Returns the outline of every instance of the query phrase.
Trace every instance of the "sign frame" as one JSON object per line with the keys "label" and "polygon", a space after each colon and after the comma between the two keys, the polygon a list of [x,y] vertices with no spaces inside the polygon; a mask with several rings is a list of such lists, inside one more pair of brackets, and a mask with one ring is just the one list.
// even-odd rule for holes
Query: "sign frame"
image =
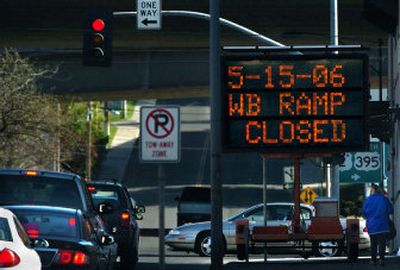
{"label": "sign frame", "polygon": [[[139,30],[160,30],[162,27],[162,0],[136,0],[137,16],[136,14],[137,28]],[[151,7],[153,4],[155,8],[143,6],[143,3],[150,3]],[[149,14],[149,13],[151,9],[154,14],[152,15],[148,15],[142,14],[143,12]]]}
{"label": "sign frame", "polygon": [[[180,106],[141,106],[140,111],[140,125],[139,148],[139,156],[140,162],[147,163],[179,163],[181,158],[181,147],[180,116]],[[171,132],[168,134],[163,134],[157,137],[153,131],[152,133],[149,129],[150,114],[158,111],[162,111],[166,112],[167,118],[171,117],[172,122],[169,130],[163,128],[165,133]],[[147,151],[165,151],[162,156],[153,156]],[[170,153],[165,150],[171,142],[172,144]],[[151,147],[146,147],[146,145],[151,145]],[[163,147],[159,144],[163,143]]]}
{"label": "sign frame", "polygon": [[[367,125],[367,113],[369,94],[368,69],[368,55],[365,53],[354,53],[332,54],[322,53],[301,55],[289,54],[278,54],[278,55],[253,52],[252,53],[246,52],[235,53],[229,52],[224,52],[221,56],[221,104],[222,112],[221,119],[222,129],[221,140],[223,152],[230,153],[240,152],[271,153],[295,153],[299,154],[322,153],[348,152],[357,151],[364,151],[368,150],[369,144],[369,137]],[[358,118],[361,120],[362,132],[361,145],[356,146],[340,145],[335,146],[329,145],[316,146],[307,144],[303,145],[281,145],[273,147],[269,146],[252,145],[245,145],[241,146],[233,144],[229,142],[229,129],[231,124],[229,121],[235,121],[241,117],[230,117],[228,114],[228,97],[229,91],[228,87],[227,62],[232,61],[295,61],[321,60],[325,60],[346,59],[354,59],[362,61],[362,87],[358,88],[362,93],[363,99],[362,101],[363,115]],[[288,92],[301,91],[294,88],[290,89],[283,89]],[[335,116],[326,116],[325,119],[335,119]],[[286,119],[285,116],[279,116],[274,119]],[[307,91],[322,91],[315,88]],[[341,91],[346,87],[335,88]],[[279,89],[275,88],[270,91],[279,91]],[[291,119],[301,118],[301,116],[296,116]],[[308,116],[303,118],[312,119],[312,117]],[[262,118],[257,116],[255,119],[259,120]]]}

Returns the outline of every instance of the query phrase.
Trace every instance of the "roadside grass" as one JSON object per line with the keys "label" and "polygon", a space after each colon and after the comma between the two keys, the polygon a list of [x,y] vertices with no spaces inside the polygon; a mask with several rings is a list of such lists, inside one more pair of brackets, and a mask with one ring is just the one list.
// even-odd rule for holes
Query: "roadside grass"
{"label": "roadside grass", "polygon": [[117,115],[112,113],[109,113],[109,117],[111,125],[110,128],[110,134],[107,146],[107,148],[110,148],[113,140],[114,139],[118,128],[114,125],[112,125],[112,123],[120,121],[128,120],[132,118],[134,112],[136,101],[132,100],[128,101],[127,102],[127,112],[125,117],[124,118],[120,115],[122,114]]}

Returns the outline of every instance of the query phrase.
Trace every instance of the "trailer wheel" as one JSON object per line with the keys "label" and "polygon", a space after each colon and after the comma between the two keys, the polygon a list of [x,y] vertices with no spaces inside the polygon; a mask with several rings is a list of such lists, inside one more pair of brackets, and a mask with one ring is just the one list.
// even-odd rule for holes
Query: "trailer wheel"
{"label": "trailer wheel", "polygon": [[339,256],[342,254],[343,250],[343,245],[344,247],[343,241],[325,241],[323,242],[313,242],[313,253],[318,257],[330,257]]}

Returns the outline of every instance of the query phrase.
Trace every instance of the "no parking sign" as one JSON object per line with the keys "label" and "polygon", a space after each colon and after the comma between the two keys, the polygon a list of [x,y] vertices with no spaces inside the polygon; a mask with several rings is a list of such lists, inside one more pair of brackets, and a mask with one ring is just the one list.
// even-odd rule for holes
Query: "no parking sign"
{"label": "no parking sign", "polygon": [[146,106],[141,108],[140,113],[140,160],[144,162],[179,162],[180,158],[180,112],[179,107],[171,107],[173,106],[166,107],[152,106],[150,107]]}

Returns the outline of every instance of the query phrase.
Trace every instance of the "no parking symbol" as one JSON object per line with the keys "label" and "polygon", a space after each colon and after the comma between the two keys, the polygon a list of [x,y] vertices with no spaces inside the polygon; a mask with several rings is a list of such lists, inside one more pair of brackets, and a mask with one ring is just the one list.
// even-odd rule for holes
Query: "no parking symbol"
{"label": "no parking symbol", "polygon": [[160,107],[156,106],[150,107],[141,107],[141,117],[140,156],[141,161],[148,162],[154,161],[159,162],[179,162],[180,154],[180,144],[179,146],[180,128],[179,107]]}

